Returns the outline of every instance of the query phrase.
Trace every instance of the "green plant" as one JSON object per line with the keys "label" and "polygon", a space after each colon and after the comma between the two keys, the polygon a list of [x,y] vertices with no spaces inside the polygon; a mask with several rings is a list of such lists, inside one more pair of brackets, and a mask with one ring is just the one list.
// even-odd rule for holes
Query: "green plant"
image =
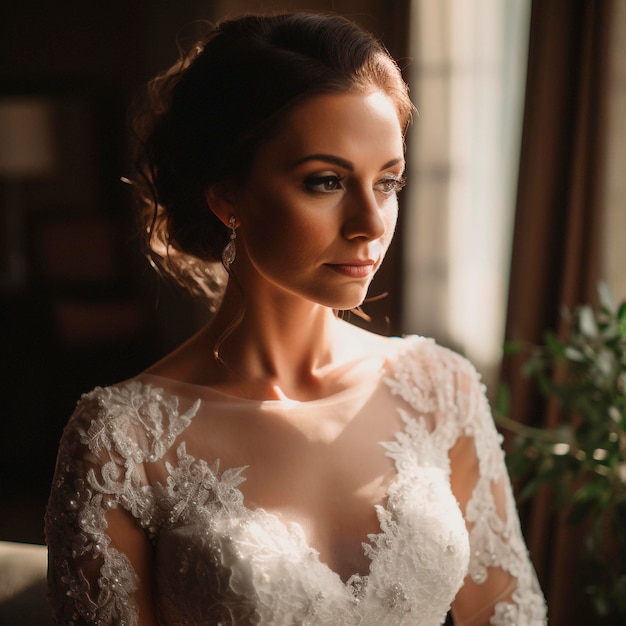
{"label": "green plant", "polygon": [[502,389],[498,406],[498,423],[515,434],[514,443],[506,458],[512,476],[519,478],[522,486],[519,496],[522,501],[533,495],[542,484],[550,485],[557,508],[566,511],[568,522],[583,524],[585,539],[582,555],[586,561],[587,581],[586,591],[602,624],[626,625],[626,301],[615,307],[606,285],[600,285],[600,309],[581,306],[572,313],[566,313],[567,331],[563,340],[552,333],[546,333],[544,345],[536,347],[518,343],[507,344],[505,351],[529,355],[522,373],[537,382],[540,390],[546,397],[556,399],[562,408],[565,418],[562,425],[555,429],[526,427],[508,418],[508,394]]}

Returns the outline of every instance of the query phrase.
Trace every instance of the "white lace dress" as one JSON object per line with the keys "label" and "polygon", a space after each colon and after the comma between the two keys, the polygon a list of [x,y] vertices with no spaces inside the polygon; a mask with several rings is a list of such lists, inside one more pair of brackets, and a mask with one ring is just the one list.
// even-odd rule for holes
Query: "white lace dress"
{"label": "white lace dress", "polygon": [[[206,388],[145,374],[110,388],[98,388],[83,396],[64,433],[45,523],[50,556],[49,593],[59,624],[138,624],[139,612],[136,594],[143,571],[148,573],[161,624],[172,626],[220,624],[442,625],[451,606],[456,623],[531,626],[546,624],[546,607],[522,538],[498,436],[476,372],[468,362],[426,338],[390,339],[388,353],[367,381],[324,399],[307,402],[243,400]],[[353,446],[368,451],[372,466],[354,472],[363,484],[385,485],[371,501],[378,520],[378,531],[361,539],[367,570],[341,577],[309,543],[307,528],[282,500],[258,504],[245,490],[255,477],[255,449],[218,451],[210,433],[217,423],[252,428],[261,420],[303,421],[329,414],[341,416],[337,440],[355,430]],[[130,525],[148,537],[150,564],[142,569],[123,534]],[[332,494],[334,462],[331,443],[320,444],[320,485]]]}

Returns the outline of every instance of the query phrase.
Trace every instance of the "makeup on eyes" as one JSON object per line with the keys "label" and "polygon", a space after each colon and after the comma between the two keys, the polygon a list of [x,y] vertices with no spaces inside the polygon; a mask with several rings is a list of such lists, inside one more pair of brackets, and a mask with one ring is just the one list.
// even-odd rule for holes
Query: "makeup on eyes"
{"label": "makeup on eyes", "polygon": [[[314,174],[305,178],[304,183],[305,188],[314,193],[331,193],[340,189],[344,188],[342,183],[345,177],[335,173],[323,172],[318,174]],[[402,175],[389,174],[384,176],[373,185],[374,189],[386,195],[400,192],[406,184],[406,178]]]}
{"label": "makeup on eyes", "polygon": [[306,178],[304,182],[305,187],[310,191],[316,193],[329,193],[342,188],[342,183],[344,177],[334,173],[321,172],[323,173],[312,175]]}

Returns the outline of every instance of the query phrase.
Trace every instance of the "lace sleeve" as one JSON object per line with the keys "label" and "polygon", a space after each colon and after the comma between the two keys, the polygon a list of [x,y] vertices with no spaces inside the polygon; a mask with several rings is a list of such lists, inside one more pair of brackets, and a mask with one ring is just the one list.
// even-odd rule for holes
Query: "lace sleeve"
{"label": "lace sleeve", "polygon": [[49,596],[56,622],[63,625],[96,624],[135,625],[141,612],[141,624],[157,624],[150,596],[151,545],[144,527],[148,525],[151,506],[149,490],[142,489],[139,466],[130,455],[123,456],[112,442],[114,425],[105,421],[101,393],[92,392],[81,400],[63,435],[57,460],[57,465],[46,516],[46,535],[49,552],[49,566],[48,570]]}
{"label": "lace sleeve", "polygon": [[460,423],[460,435],[450,452],[451,480],[453,489],[464,513],[469,532],[471,552],[468,576],[453,605],[453,615],[458,626],[471,626],[489,624],[497,626],[541,626],[546,624],[546,606],[522,536],[517,512],[501,446],[501,437],[496,430],[482,385],[474,369],[463,359],[457,372],[457,404]]}

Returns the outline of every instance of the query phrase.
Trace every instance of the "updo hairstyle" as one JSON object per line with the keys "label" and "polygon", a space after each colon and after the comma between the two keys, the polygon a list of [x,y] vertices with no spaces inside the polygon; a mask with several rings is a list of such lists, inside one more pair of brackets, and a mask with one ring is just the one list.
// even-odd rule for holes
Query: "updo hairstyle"
{"label": "updo hairstyle", "polygon": [[139,178],[136,182],[145,249],[153,264],[194,293],[207,295],[214,303],[222,291],[226,275],[219,262],[222,251],[229,239],[229,231],[210,210],[204,193],[212,184],[244,181],[258,147],[275,133],[284,117],[299,101],[318,94],[381,90],[394,100],[403,132],[410,122],[413,107],[399,69],[384,47],[371,35],[342,17],[300,13],[272,16],[247,16],[223,22],[212,28],[204,40],[195,45],[172,67],[151,81],[148,88],[148,107],[134,122],[138,140],[136,160]]}

